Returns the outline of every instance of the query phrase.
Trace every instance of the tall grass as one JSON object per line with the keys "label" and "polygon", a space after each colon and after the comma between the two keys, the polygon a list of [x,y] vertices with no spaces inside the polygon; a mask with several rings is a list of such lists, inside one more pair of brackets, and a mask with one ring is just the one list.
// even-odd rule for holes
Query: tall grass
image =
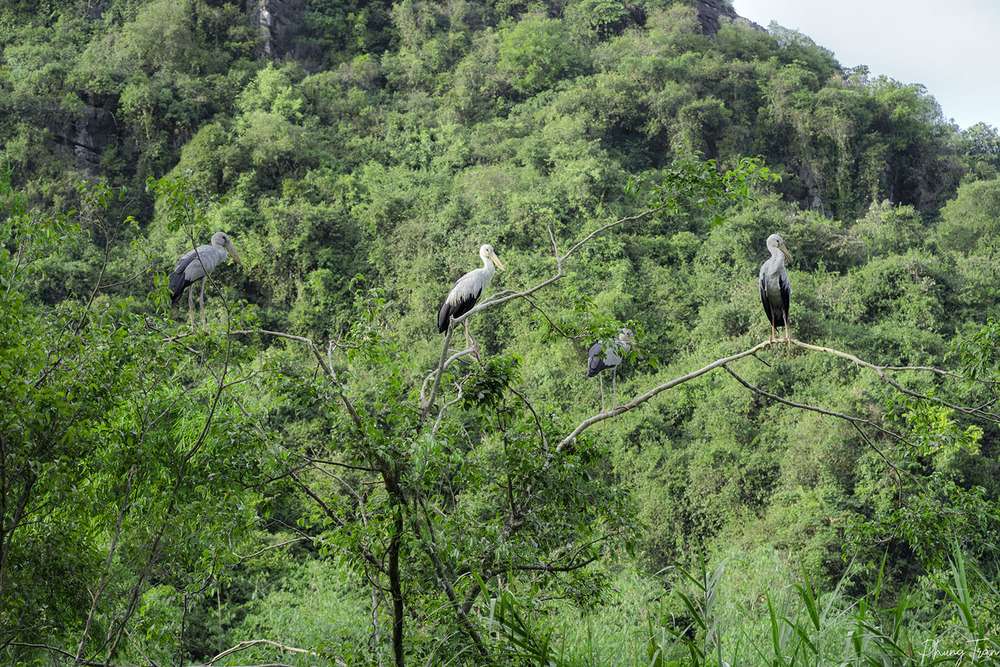
{"label": "tall grass", "polygon": [[798,573],[788,585],[761,590],[750,603],[738,600],[739,592],[726,586],[728,573],[723,565],[693,571],[676,568],[669,587],[651,596],[651,580],[632,573],[618,578],[611,602],[585,613],[574,612],[569,605],[542,608],[507,591],[499,596],[496,639],[512,659],[528,664],[558,667],[588,667],[602,665],[733,667],[740,665],[767,665],[773,667],[865,666],[1000,665],[1000,628],[995,623],[1000,596],[993,584],[954,546],[947,571],[928,579],[929,586],[920,592],[898,592],[890,604],[883,601],[883,564],[874,586],[859,598],[845,594],[847,574],[828,591],[821,591],[805,572]]}

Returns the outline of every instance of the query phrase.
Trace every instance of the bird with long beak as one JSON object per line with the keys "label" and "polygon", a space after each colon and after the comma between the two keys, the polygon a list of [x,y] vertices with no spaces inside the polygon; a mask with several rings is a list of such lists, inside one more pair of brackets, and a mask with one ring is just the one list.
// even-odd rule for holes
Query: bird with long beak
{"label": "bird with long beak", "polygon": [[773,233],[766,241],[766,246],[772,256],[761,265],[759,273],[759,288],[761,300],[765,313],[771,325],[770,343],[776,341],[776,327],[784,327],[785,342],[790,342],[789,312],[791,288],[785,262],[791,263],[792,258],[782,237]]}
{"label": "bird with long beak", "polygon": [[[505,269],[504,265],[496,254],[492,246],[488,244],[483,244],[480,249],[479,254],[483,262],[483,267],[471,270],[458,279],[439,308],[437,324],[439,333],[445,333],[449,328],[453,319],[460,317],[472,309],[476,304],[491,281],[497,269]],[[467,345],[475,351],[478,357],[478,350],[469,333],[467,321],[464,321]]]}
{"label": "bird with long beak", "polygon": [[[214,269],[231,255],[236,262],[240,264],[240,258],[229,236],[222,231],[214,233],[210,243],[199,246],[187,252],[180,257],[169,279],[169,285],[174,305],[179,301],[184,290],[200,279],[201,285],[199,300],[202,326],[205,322],[204,299],[205,279]],[[194,326],[194,288],[188,290],[189,296],[189,322]]]}

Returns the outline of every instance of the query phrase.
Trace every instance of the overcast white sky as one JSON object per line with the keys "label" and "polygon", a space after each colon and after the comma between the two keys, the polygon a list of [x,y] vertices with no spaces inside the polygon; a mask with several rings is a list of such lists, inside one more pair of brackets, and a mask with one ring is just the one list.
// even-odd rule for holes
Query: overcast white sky
{"label": "overcast white sky", "polygon": [[773,21],[806,34],[818,44],[832,51],[843,66],[868,65],[873,75],[884,74],[903,82],[923,84],[941,105],[945,117],[952,119],[964,128],[981,120],[1000,128],[1000,0],[792,0],[732,0],[737,13],[765,27]]}

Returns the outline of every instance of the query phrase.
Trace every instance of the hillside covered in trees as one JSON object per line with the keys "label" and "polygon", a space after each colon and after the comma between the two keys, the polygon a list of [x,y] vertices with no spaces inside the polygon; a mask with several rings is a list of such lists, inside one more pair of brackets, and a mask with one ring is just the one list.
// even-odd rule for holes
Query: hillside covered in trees
{"label": "hillside covered in trees", "polygon": [[[0,661],[14,665],[833,665],[989,664],[1000,658],[1000,135],[990,125],[957,128],[923,87],[848,68],[802,33],[745,22],[722,0],[402,0],[7,0],[0,12]],[[242,261],[222,264],[205,282],[205,322],[188,325],[186,297],[172,307],[167,280],[177,258],[221,229],[231,236]],[[781,233],[790,251],[792,342],[770,343],[756,278],[771,233]],[[505,263],[471,315],[445,335],[436,332],[437,307],[487,242]],[[588,348],[624,327],[636,335],[615,382],[586,377]]]}

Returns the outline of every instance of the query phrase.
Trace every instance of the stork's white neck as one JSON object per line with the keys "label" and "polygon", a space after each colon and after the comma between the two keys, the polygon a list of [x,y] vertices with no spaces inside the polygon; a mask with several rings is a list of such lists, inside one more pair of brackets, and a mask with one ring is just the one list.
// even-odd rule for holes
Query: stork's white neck
{"label": "stork's white neck", "polygon": [[768,248],[771,254],[771,258],[777,260],[783,264],[785,259],[784,254],[780,248],[775,244],[768,244]]}
{"label": "stork's white neck", "polygon": [[493,262],[490,257],[484,254],[481,254],[481,258],[483,261],[483,269],[490,277],[496,272],[496,268]]}

